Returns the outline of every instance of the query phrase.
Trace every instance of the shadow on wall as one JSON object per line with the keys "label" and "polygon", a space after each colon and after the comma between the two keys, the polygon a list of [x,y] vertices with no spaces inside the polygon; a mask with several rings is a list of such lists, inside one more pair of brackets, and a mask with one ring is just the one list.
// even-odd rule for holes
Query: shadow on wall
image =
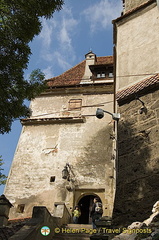
{"label": "shadow on wall", "polygon": [[[151,141],[148,134],[146,134],[146,131],[140,131],[136,124],[124,120],[119,122],[118,131],[118,144],[119,150],[118,171],[117,186],[113,216],[114,221],[114,225],[119,226],[126,226],[135,221],[142,221],[148,218],[151,212],[152,206],[159,198],[158,182],[159,176],[159,158],[153,160],[152,152],[152,148],[155,147],[151,145]],[[151,166],[151,162],[153,162],[155,166]]]}
{"label": "shadow on wall", "polygon": [[108,126],[104,127],[97,132],[95,136],[94,134],[84,149],[84,154],[80,158],[80,160],[78,164],[79,169],[78,167],[79,174],[84,176],[85,177],[85,181],[87,182],[89,177],[89,183],[90,185],[90,181],[95,182],[99,179],[104,182],[105,176],[105,171],[102,170],[104,170],[106,165],[111,165],[112,143],[112,138],[111,140],[112,132],[112,124]]}

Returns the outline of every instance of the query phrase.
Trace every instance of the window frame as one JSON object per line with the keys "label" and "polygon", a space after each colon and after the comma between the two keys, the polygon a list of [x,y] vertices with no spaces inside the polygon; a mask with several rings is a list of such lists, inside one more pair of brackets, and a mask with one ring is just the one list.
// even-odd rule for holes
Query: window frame
{"label": "window frame", "polygon": [[[82,107],[82,99],[70,99],[68,103],[68,110],[71,111],[80,111]],[[76,105],[74,107],[70,105]]]}

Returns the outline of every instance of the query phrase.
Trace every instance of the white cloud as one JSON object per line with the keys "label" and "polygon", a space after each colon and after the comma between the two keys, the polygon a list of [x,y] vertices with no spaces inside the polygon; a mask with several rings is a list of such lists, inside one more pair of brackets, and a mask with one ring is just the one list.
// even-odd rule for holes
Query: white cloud
{"label": "white cloud", "polygon": [[44,19],[42,20],[43,28],[38,38],[41,42],[42,40],[41,56],[44,60],[55,65],[59,67],[64,71],[68,69],[68,67],[72,66],[76,57],[72,41],[73,36],[75,33],[76,28],[77,30],[78,21],[73,17],[71,8],[69,8],[65,6],[62,11],[61,11],[50,20],[49,21]]}
{"label": "white cloud", "polygon": [[69,15],[63,17],[62,23],[61,25],[61,29],[58,36],[58,39],[63,49],[72,50],[73,49],[72,42],[72,34],[74,34],[74,32],[78,23],[72,16],[71,12]]}
{"label": "white cloud", "polygon": [[58,63],[58,64],[63,71],[64,71],[72,67],[72,66],[62,53],[61,53],[57,51],[54,53],[54,56],[56,59]]}
{"label": "white cloud", "polygon": [[48,79],[54,77],[53,70],[52,71],[52,66],[48,66],[47,68],[42,70],[45,75],[45,79]]}
{"label": "white cloud", "polygon": [[84,15],[86,19],[90,24],[91,33],[96,31],[105,29],[110,26],[112,26],[112,20],[116,18],[119,14],[120,13],[122,8],[120,0],[101,0],[101,1],[94,5],[92,5],[88,8],[84,10],[82,14]]}
{"label": "white cloud", "polygon": [[41,32],[39,36],[39,39],[42,39],[42,43],[43,47],[49,48],[50,46],[51,45],[53,32],[56,27],[56,22],[55,20],[47,21],[46,19],[42,19],[42,25],[43,27]]}

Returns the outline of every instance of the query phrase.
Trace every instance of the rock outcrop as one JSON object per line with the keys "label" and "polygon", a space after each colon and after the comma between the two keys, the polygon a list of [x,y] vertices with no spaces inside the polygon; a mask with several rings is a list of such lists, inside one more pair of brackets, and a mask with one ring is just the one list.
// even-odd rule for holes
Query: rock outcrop
{"label": "rock outcrop", "polygon": [[152,213],[149,218],[142,222],[134,222],[129,226],[126,228],[122,228],[121,230],[121,234],[118,235],[113,238],[112,240],[159,240],[159,201],[157,201],[153,206]]}

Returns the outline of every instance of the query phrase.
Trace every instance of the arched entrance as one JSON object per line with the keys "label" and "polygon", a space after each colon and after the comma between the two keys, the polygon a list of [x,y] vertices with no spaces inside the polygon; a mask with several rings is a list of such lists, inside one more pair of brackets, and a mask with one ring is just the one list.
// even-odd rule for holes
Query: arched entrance
{"label": "arched entrance", "polygon": [[95,195],[86,195],[82,197],[79,201],[77,205],[79,206],[81,211],[81,215],[79,219],[79,223],[82,224],[90,224],[92,221],[90,217],[90,213],[93,203],[94,196],[95,197],[100,197],[98,196],[94,194]]}

